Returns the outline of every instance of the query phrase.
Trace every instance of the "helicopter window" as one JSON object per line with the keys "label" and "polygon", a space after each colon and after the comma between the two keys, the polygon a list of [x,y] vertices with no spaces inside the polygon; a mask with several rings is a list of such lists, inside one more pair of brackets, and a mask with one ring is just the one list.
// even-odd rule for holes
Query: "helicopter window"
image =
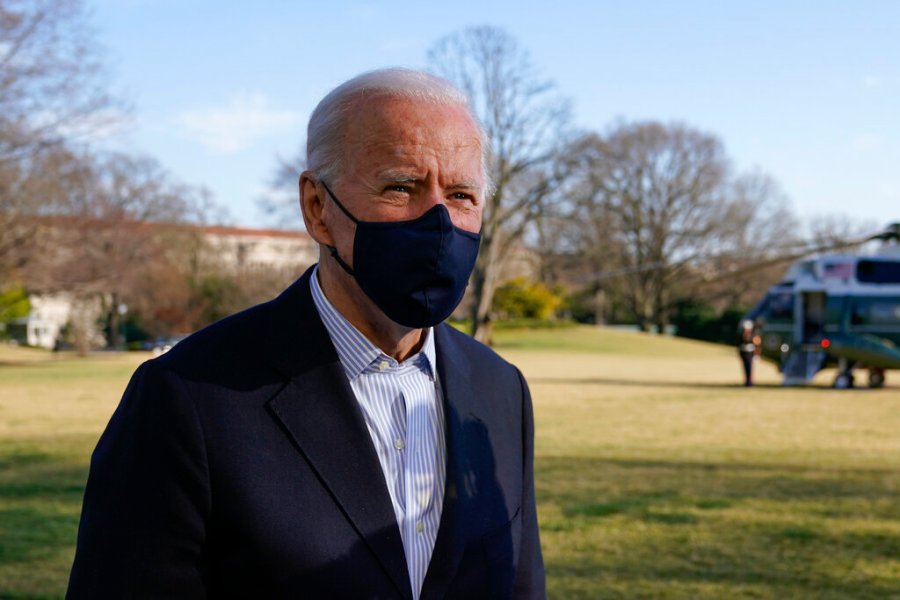
{"label": "helicopter window", "polygon": [[831,324],[836,324],[840,322],[842,313],[845,306],[846,297],[839,297],[828,297],[826,304],[826,323]]}
{"label": "helicopter window", "polygon": [[890,284],[900,284],[900,262],[867,260],[860,260],[857,266],[857,280],[863,283]]}
{"label": "helicopter window", "polygon": [[779,293],[773,293],[769,295],[767,309],[764,315],[771,320],[789,320],[793,319],[794,305],[794,297],[792,293],[788,292],[783,292]]}
{"label": "helicopter window", "polygon": [[872,322],[880,324],[885,323],[900,323],[900,303],[888,304],[890,303],[878,303],[871,306],[870,313]]}
{"label": "helicopter window", "polygon": [[879,299],[874,301],[858,300],[855,301],[851,315],[851,322],[855,325],[883,325],[890,324],[895,325],[900,323],[900,298],[896,299]]}

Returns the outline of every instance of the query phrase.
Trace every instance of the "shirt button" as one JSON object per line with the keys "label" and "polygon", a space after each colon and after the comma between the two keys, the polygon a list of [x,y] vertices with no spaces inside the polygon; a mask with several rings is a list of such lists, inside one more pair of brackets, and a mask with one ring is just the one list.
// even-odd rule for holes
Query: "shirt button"
{"label": "shirt button", "polygon": [[389,364],[388,362],[383,360],[379,363],[378,368],[380,371],[384,371],[388,368]]}
{"label": "shirt button", "polygon": [[405,447],[405,443],[403,439],[398,437],[394,441],[394,446],[397,450],[401,450]]}
{"label": "shirt button", "polygon": [[417,533],[422,533],[424,529],[424,525],[422,521],[417,521],[415,524],[415,529]]}

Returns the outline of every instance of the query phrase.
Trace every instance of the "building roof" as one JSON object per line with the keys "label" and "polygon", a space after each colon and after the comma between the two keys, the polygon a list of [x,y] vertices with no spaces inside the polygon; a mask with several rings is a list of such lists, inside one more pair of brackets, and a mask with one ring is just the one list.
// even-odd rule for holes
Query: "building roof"
{"label": "building roof", "polygon": [[247,236],[275,238],[311,239],[307,232],[299,230],[258,229],[226,226],[201,226],[197,228],[205,234],[216,235]]}

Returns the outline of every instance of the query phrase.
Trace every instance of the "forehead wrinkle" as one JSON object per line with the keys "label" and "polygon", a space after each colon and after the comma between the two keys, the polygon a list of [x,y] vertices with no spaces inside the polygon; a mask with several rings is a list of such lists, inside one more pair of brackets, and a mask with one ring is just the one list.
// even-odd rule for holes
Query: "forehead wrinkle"
{"label": "forehead wrinkle", "polygon": [[[351,127],[345,148],[346,169],[373,184],[380,182],[410,183],[423,181],[436,176],[444,188],[469,189],[482,189],[484,184],[480,182],[483,170],[481,141],[470,117],[464,122],[445,114],[446,107],[412,104],[412,114],[398,110],[411,105],[405,101],[377,106],[362,115]],[[477,154],[478,165],[468,165],[471,153]],[[443,113],[434,116],[434,110]]]}

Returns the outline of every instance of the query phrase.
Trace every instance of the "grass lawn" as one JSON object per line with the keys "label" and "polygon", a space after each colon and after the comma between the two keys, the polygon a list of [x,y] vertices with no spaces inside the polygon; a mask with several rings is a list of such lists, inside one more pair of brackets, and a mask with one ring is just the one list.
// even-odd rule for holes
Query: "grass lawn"
{"label": "grass lawn", "polygon": [[44,351],[28,349],[15,349],[0,345],[0,599],[25,598],[62,598],[74,552],[74,544],[90,453],[115,406],[132,371],[147,355],[98,355],[85,359],[56,357]]}
{"label": "grass lawn", "polygon": [[[696,599],[751,598],[900,598],[900,374],[889,373],[887,389],[837,392],[825,387],[833,374],[822,374],[810,389],[781,389],[774,368],[762,364],[755,389],[740,388],[741,370],[734,350],[700,343],[590,328],[495,332],[498,351],[525,371],[534,397],[537,428],[537,483],[550,598],[661,598]],[[71,560],[89,454],[133,370],[146,355],[99,355],[85,359],[52,357],[44,352],[0,347],[0,598],[61,598]]]}

